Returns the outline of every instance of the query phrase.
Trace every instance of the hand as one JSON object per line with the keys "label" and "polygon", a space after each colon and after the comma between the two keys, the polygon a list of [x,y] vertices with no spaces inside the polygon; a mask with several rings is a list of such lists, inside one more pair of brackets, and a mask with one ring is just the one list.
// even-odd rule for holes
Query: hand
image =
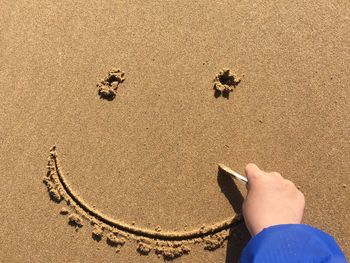
{"label": "hand", "polygon": [[291,181],[284,179],[279,173],[275,172],[268,173],[261,170],[254,164],[248,164],[245,169],[245,172],[248,179],[248,183],[247,186],[248,192],[243,204],[243,214],[245,219],[245,223],[252,236],[254,236],[267,227],[280,224],[299,224],[302,220],[305,202],[304,196]]}

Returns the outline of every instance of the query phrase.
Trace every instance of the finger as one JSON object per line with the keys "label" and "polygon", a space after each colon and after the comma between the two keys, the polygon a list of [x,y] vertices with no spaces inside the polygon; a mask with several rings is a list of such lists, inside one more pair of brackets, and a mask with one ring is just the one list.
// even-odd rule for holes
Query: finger
{"label": "finger", "polygon": [[254,163],[249,163],[245,168],[245,173],[248,180],[248,182],[246,185],[247,190],[249,191],[251,188],[251,186],[255,184],[257,178],[258,178],[261,176],[262,172],[257,165],[253,164]]}
{"label": "finger", "polygon": [[261,171],[258,166],[252,163],[250,163],[246,165],[245,169],[245,173],[248,179],[248,181],[256,179],[254,178],[258,176],[259,176],[259,175]]}

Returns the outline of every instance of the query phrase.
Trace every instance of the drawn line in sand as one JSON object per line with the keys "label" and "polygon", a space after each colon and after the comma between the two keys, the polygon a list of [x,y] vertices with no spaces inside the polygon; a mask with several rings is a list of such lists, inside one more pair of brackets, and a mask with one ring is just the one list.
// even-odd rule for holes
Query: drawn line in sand
{"label": "drawn line in sand", "polygon": [[181,256],[190,252],[189,244],[200,243],[204,243],[204,249],[209,250],[214,250],[222,246],[224,242],[230,235],[229,230],[243,222],[242,214],[240,214],[228,219],[209,226],[204,225],[200,228],[188,231],[168,232],[164,232],[138,227],[133,224],[130,225],[108,217],[90,206],[73,191],[67,182],[60,165],[55,146],[50,148],[50,154],[48,160],[48,171],[43,181],[47,187],[51,199],[57,203],[64,201],[74,211],[70,212],[64,206],[59,213],[63,215],[68,215],[68,223],[77,230],[83,226],[83,222],[82,218],[88,220],[93,227],[92,238],[99,242],[105,235],[107,244],[116,248],[116,252],[119,252],[121,248],[127,240],[133,240],[137,242],[137,251],[143,255],[147,255],[153,250],[158,256],[162,256],[166,259],[172,259]]}

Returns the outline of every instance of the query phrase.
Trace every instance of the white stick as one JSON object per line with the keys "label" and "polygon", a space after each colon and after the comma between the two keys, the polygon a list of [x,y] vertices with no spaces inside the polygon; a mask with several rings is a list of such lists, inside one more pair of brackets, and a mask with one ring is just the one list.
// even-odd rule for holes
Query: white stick
{"label": "white stick", "polygon": [[241,175],[230,169],[230,168],[223,164],[219,163],[218,165],[220,169],[224,170],[225,171],[231,175],[235,178],[245,183],[248,183],[248,179],[245,177]]}

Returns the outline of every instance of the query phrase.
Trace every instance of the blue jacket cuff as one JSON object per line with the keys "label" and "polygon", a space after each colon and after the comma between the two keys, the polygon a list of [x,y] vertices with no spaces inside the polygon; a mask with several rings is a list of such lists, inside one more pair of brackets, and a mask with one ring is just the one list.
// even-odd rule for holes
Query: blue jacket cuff
{"label": "blue jacket cuff", "polygon": [[267,262],[271,263],[276,262],[281,262],[285,263],[294,262],[320,262],[324,263],[333,262],[346,262],[345,257],[341,250],[332,237],[322,231],[307,225],[299,224],[287,224],[283,225],[277,225],[266,228],[250,240],[242,253],[240,263],[253,263],[257,262],[262,263]]}

